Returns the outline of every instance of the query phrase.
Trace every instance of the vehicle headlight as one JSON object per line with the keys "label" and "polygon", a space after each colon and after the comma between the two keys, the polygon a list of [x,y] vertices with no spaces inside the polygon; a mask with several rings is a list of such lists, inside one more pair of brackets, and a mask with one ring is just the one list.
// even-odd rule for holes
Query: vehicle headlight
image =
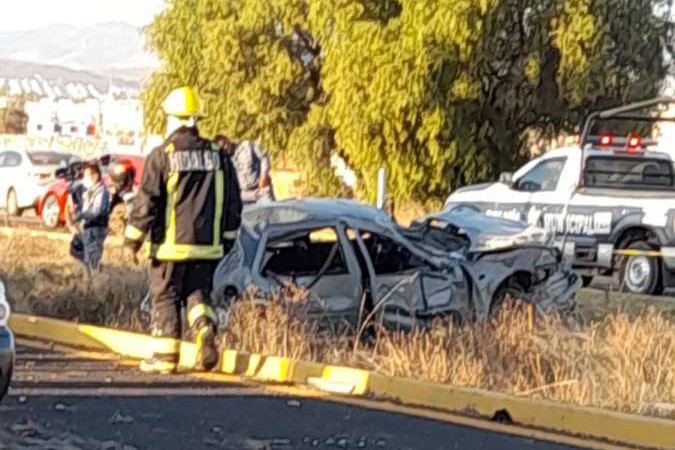
{"label": "vehicle headlight", "polygon": [[0,326],[6,326],[8,323],[11,311],[8,303],[6,297],[6,291],[4,283],[0,280]]}

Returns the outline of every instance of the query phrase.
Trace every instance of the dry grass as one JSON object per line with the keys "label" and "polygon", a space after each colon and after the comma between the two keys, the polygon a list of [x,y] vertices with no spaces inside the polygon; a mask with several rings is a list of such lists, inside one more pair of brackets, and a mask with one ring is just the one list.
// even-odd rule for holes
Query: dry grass
{"label": "dry grass", "polygon": [[[224,346],[257,353],[281,355],[299,359],[357,366],[386,374],[498,391],[518,395],[630,412],[663,415],[674,418],[675,392],[675,321],[651,309],[640,313],[612,312],[591,323],[554,317],[539,320],[534,330],[528,330],[526,315],[519,306],[506,307],[492,323],[458,327],[449,322],[438,322],[430,330],[405,333],[377,331],[368,339],[356,339],[345,333],[327,333],[323,324],[301,319],[305,298],[297,293],[285,293],[275,302],[260,306],[251,292],[233,307],[228,329],[221,338]],[[40,239],[0,238],[0,274],[8,283],[11,300],[16,310],[93,323],[142,329],[138,318],[138,305],[146,289],[144,272],[123,256],[120,249],[107,249],[104,273],[89,281],[84,281],[82,268],[68,257],[66,244]]]}
{"label": "dry grass", "polygon": [[[581,405],[588,405],[628,412],[655,414],[654,404],[675,404],[675,323],[652,310],[636,317],[623,313],[612,314],[599,322],[584,326],[556,317],[541,318],[533,331],[528,330],[526,310],[521,306],[509,305],[492,323],[458,326],[449,321],[439,321],[429,330],[417,330],[410,332],[395,332],[380,330],[366,343],[357,342],[345,334],[327,340],[317,323],[300,319],[280,301],[260,307],[249,295],[234,306],[230,327],[223,337],[223,346],[246,351],[287,356],[298,359],[356,366],[389,375],[420,379],[466,387],[478,388]],[[665,413],[674,418],[672,410]]]}
{"label": "dry grass", "polygon": [[107,247],[104,259],[104,271],[87,280],[82,266],[69,255],[67,244],[51,240],[22,237],[4,238],[0,239],[0,277],[8,284],[8,294],[14,310],[19,312],[57,317],[75,321],[123,327],[136,330],[142,329],[139,316],[138,305],[146,289],[146,276],[142,268],[138,268],[120,248]]}

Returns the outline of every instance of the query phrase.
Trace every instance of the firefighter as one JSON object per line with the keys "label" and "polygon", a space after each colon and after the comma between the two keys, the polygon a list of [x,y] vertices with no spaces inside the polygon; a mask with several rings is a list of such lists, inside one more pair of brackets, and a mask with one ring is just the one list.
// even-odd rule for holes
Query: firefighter
{"label": "firefighter", "polygon": [[150,278],[150,292],[152,299],[151,325],[153,336],[161,337],[162,346],[152,357],[141,362],[141,370],[148,372],[171,373],[177,369],[179,358],[178,339],[182,331],[181,308],[185,305],[187,322],[197,347],[196,370],[211,370],[217,363],[216,335],[217,317],[209,304],[213,275],[219,261],[231,247],[241,220],[241,203],[239,186],[233,165],[217,146],[199,135],[196,125],[200,112],[199,100],[195,92],[187,86],[171,91],[164,103],[164,110],[167,116],[167,137],[163,144],[153,150],[146,159],[141,182],[125,232],[125,244],[136,254],[140,249],[145,238],[149,236]]}

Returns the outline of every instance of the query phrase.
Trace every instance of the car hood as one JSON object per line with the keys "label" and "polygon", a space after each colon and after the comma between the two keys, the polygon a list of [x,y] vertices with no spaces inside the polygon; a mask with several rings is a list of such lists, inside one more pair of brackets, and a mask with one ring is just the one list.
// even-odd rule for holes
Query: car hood
{"label": "car hood", "polygon": [[428,216],[423,220],[429,225],[444,228],[466,236],[471,243],[467,251],[476,252],[494,251],[522,246],[540,245],[545,246],[552,246],[554,236],[551,231],[540,227],[500,218],[490,217],[471,209],[464,207],[456,207]]}

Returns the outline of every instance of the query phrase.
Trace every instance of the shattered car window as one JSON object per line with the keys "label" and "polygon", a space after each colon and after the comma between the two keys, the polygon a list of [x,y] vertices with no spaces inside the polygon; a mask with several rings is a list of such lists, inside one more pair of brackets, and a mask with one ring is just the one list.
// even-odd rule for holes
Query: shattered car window
{"label": "shattered car window", "polygon": [[369,239],[364,239],[364,243],[366,247],[368,254],[373,264],[374,270],[377,275],[384,274],[398,273],[426,266],[425,262],[412,253],[409,249],[389,238],[376,233],[361,232],[362,238],[366,233]]}
{"label": "shattered car window", "polygon": [[[332,241],[324,239],[329,233],[324,228],[320,230],[309,230],[271,239],[266,246],[262,274],[266,276],[271,274],[292,277],[309,276],[321,274],[328,275],[335,275],[348,273],[341,246],[337,239],[336,229],[329,229],[335,237]],[[323,239],[319,238],[323,235]]]}

